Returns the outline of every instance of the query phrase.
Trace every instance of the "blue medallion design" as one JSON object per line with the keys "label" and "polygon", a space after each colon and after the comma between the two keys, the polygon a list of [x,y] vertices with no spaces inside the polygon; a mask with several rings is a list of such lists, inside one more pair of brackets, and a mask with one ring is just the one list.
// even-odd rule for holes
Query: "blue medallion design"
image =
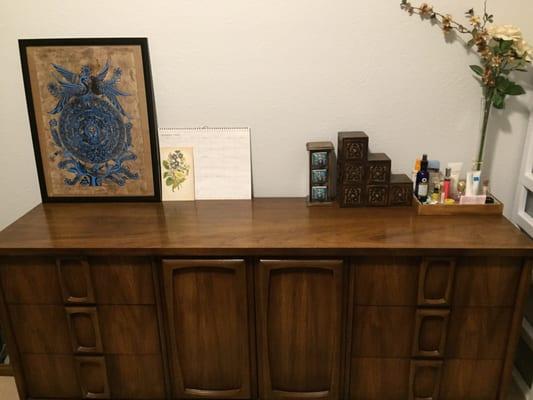
{"label": "blue medallion design", "polygon": [[51,94],[58,99],[58,103],[49,113],[54,116],[49,122],[53,142],[61,149],[62,159],[57,166],[75,175],[71,178],[64,179],[66,185],[100,186],[105,182],[111,182],[121,186],[125,185],[128,179],[138,179],[139,175],[131,171],[124,163],[138,158],[131,150],[132,145],[131,132],[132,125],[129,117],[118,100],[118,96],[129,96],[116,87],[122,75],[121,68],[115,68],[110,78],[106,79],[110,66],[108,61],[95,77],[88,65],[83,65],[79,74],[70,71],[59,65],[52,64],[53,69],[61,76],[56,77],[56,82],[49,83],[48,89]]}

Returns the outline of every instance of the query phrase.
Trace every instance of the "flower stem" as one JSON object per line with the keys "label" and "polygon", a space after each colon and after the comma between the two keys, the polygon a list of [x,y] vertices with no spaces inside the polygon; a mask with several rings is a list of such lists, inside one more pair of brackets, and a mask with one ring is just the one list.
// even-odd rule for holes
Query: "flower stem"
{"label": "flower stem", "polygon": [[483,120],[481,130],[481,137],[479,150],[477,158],[474,164],[474,170],[478,171],[481,170],[483,162],[483,156],[485,144],[488,125],[492,103],[492,96],[486,94],[484,103],[483,114]]}

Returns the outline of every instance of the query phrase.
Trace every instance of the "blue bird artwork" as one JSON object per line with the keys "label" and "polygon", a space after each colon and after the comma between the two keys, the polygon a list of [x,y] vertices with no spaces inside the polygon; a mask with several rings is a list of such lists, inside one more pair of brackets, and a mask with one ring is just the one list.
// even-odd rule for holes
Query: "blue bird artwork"
{"label": "blue bird artwork", "polygon": [[79,73],[73,72],[58,64],[51,64],[54,80],[48,84],[48,92],[58,100],[55,107],[48,112],[51,116],[49,123],[52,138],[55,145],[59,147],[62,157],[57,166],[73,175],[64,179],[65,185],[102,186],[105,182],[123,186],[130,180],[139,179],[139,174],[130,170],[125,163],[137,159],[136,155],[132,150],[131,131],[132,127],[131,118],[121,104],[119,98],[130,95],[117,88],[123,71],[117,66],[110,75],[111,61],[107,61],[98,73],[94,76],[90,65],[82,65]]}

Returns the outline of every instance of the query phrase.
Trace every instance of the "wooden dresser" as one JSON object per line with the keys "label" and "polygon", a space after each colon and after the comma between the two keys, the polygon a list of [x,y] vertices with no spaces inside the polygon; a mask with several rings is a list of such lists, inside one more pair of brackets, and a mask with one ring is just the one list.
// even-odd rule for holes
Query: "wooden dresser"
{"label": "wooden dresser", "polygon": [[303,199],[257,199],[253,201],[215,201],[160,204],[41,204],[0,233],[1,324],[5,332],[21,399],[230,399],[479,400],[506,399],[531,271],[533,243],[504,218],[499,216],[419,217],[409,208],[371,209],[307,208]]}

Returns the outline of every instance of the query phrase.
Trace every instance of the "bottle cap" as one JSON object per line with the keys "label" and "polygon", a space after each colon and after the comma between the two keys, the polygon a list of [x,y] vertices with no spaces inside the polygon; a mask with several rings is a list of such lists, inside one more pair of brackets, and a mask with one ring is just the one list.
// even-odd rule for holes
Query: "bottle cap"
{"label": "bottle cap", "polygon": [[424,154],[421,161],[421,170],[427,170],[428,165],[428,161],[427,156],[428,155]]}
{"label": "bottle cap", "polygon": [[445,177],[447,178],[451,177],[451,168],[446,168],[445,171]]}

